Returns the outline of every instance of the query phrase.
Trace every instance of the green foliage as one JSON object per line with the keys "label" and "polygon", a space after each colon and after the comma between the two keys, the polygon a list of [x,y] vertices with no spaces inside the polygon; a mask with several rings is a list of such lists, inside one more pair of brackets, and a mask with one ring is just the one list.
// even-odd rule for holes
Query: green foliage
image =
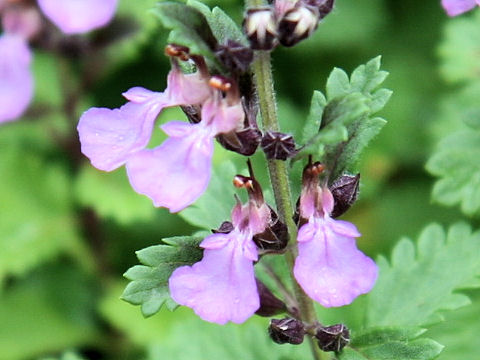
{"label": "green foliage", "polygon": [[144,316],[148,317],[157,313],[164,303],[170,311],[175,309],[178,305],[169,297],[168,280],[173,271],[177,268],[184,265],[190,265],[201,260],[203,251],[198,246],[202,239],[189,237],[174,237],[161,240],[166,244],[153,246],[137,251],[137,257],[143,265],[137,265],[129,269],[124,275],[130,281],[122,295],[122,299],[134,305],[141,305],[141,310]]}
{"label": "green foliage", "polygon": [[68,352],[63,353],[60,357],[53,357],[43,358],[39,360],[85,360],[84,358],[73,352],[68,351]]}
{"label": "green foliage", "polygon": [[[480,207],[480,164],[477,162],[480,155],[480,131],[474,128],[465,128],[454,132],[440,141],[434,154],[429,160],[427,164],[427,170],[431,173],[439,178],[434,186],[432,195],[434,199],[440,203],[447,205],[461,204],[461,210],[468,215],[478,214]],[[476,127],[478,120],[474,117],[468,122]]]}
{"label": "green foliage", "polygon": [[444,347],[431,339],[415,339],[425,331],[419,329],[411,328],[400,328],[388,327],[386,328],[371,328],[355,335],[349,347],[345,348],[339,356],[339,360],[387,360],[391,359],[400,360],[427,360],[436,358]]}
{"label": "green foliage", "polygon": [[165,27],[171,30],[168,41],[174,43],[189,47],[191,52],[195,54],[201,54],[208,58],[215,64],[215,58],[213,54],[217,42],[204,15],[200,11],[193,7],[181,3],[173,2],[162,2],[157,4],[154,13]]}
{"label": "green foliage", "polygon": [[10,128],[2,129],[1,139],[7,139],[0,148],[0,189],[1,193],[0,210],[0,280],[8,274],[18,275],[23,274],[42,263],[65,251],[77,254],[81,247],[73,214],[70,193],[71,189],[66,169],[58,164],[48,160],[34,151],[28,151],[28,145],[38,150],[38,146],[42,146],[43,139],[36,139],[39,144],[31,143],[23,147],[16,148],[8,143],[8,132],[15,129],[15,124]]}
{"label": "green foliage", "polygon": [[439,47],[438,51],[442,60],[440,69],[441,73],[445,79],[451,82],[474,82],[479,80],[480,66],[477,60],[478,54],[480,50],[480,12],[475,12],[470,16],[464,16],[453,19],[447,23],[444,31],[445,33],[444,39]]}
{"label": "green foliage", "polygon": [[[31,359],[41,354],[59,352],[66,348],[96,344],[99,339],[99,334],[96,329],[94,321],[95,314],[92,305],[95,296],[88,279],[70,264],[52,266],[39,269],[27,279],[15,283],[0,295],[0,321],[2,325],[0,329],[0,360],[14,360]],[[61,357],[62,360],[72,359]]]}
{"label": "green foliage", "polygon": [[383,119],[371,116],[383,108],[391,96],[391,91],[384,88],[379,88],[389,73],[380,70],[380,56],[355,69],[350,77],[341,69],[335,68],[331,73],[327,81],[326,90],[327,97],[317,91],[313,95],[310,112],[304,131],[304,146],[295,159],[311,155],[324,161],[332,174],[332,180],[345,172],[352,172],[360,155],[369,142],[381,129],[387,122]]}
{"label": "green foliage", "polygon": [[108,173],[99,171],[89,164],[85,164],[81,169],[76,179],[74,192],[79,203],[84,206],[93,208],[100,217],[112,218],[122,224],[126,224],[141,220],[147,221],[153,219],[155,213],[155,209],[149,199],[136,193],[131,187],[123,169]]}
{"label": "green foliage", "polygon": [[215,166],[212,170],[212,176],[208,187],[205,193],[192,205],[180,212],[180,216],[187,222],[200,228],[209,230],[218,228],[222,222],[230,220],[230,215],[235,202],[234,198],[235,190],[232,184],[233,177],[238,173],[236,168],[233,163],[229,161],[225,161]]}
{"label": "green foliage", "polygon": [[409,239],[402,240],[393,250],[391,263],[381,256],[377,262],[380,268],[380,276],[374,289],[368,296],[367,326],[421,326],[434,323],[444,319],[438,311],[445,310],[453,310],[471,303],[467,296],[454,291],[467,287],[479,287],[480,283],[477,277],[480,273],[480,232],[472,233],[468,225],[460,223],[450,227],[447,235],[439,225],[430,225],[421,233],[416,248]]}

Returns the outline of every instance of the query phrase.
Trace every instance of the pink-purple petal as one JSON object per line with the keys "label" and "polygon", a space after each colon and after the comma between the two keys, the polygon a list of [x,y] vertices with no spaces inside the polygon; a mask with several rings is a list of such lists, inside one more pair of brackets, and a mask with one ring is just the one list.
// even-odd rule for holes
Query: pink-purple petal
{"label": "pink-purple petal", "polygon": [[219,100],[220,99],[211,98],[202,105],[202,122],[211,127],[216,134],[223,133],[227,133],[232,131],[243,124],[244,118],[244,112],[241,102],[233,105],[228,105],[225,99]]}
{"label": "pink-purple petal", "polygon": [[239,233],[230,233],[230,240],[222,249],[205,250],[203,260],[191,266],[184,266],[175,270],[169,280],[170,295],[177,303],[192,308],[198,316],[207,321],[220,324],[224,324],[228,322],[241,323],[251,317],[260,306],[252,261],[243,256],[242,245],[242,239],[235,238]]}
{"label": "pink-purple petal", "polygon": [[33,96],[33,78],[30,67],[31,57],[31,52],[26,41],[22,37],[12,34],[6,33],[0,36],[0,123],[14,120],[21,116],[27,108]]}
{"label": "pink-purple petal", "polygon": [[357,296],[369,292],[374,286],[378,273],[377,265],[372,260],[357,249],[354,238],[336,233],[330,222],[323,219],[316,219],[304,225],[299,232],[299,240],[302,238],[298,245],[299,253],[294,266],[294,274],[296,279],[306,293],[313,299],[326,307],[335,307],[350,304]]}
{"label": "pink-purple petal", "polygon": [[475,6],[480,4],[480,2],[479,1],[471,0],[442,0],[442,5],[445,10],[449,16],[456,16],[468,11],[474,8]]}
{"label": "pink-purple petal", "polygon": [[204,248],[205,249],[218,249],[224,247],[230,239],[230,238],[229,234],[217,233],[211,235],[207,237],[201,242],[200,247]]}
{"label": "pink-purple petal", "polygon": [[148,102],[144,104],[129,102],[118,109],[96,108],[91,108],[82,115],[78,124],[77,129],[79,133],[82,153],[88,157],[91,161],[92,165],[101,170],[107,171],[111,171],[124,164],[131,155],[137,152],[145,147],[149,141],[155,120],[164,105],[160,96],[157,102]]}
{"label": "pink-purple petal", "polygon": [[134,190],[151,198],[155,206],[168,208],[172,212],[178,212],[193,203],[207,189],[211,171],[211,160],[213,153],[213,138],[209,132],[199,125],[184,124],[190,127],[190,134],[180,137],[170,137],[154,150],[146,149],[138,152],[129,157],[126,165],[128,177]]}
{"label": "pink-purple petal", "polygon": [[66,34],[75,34],[87,32],[103,26],[110,22],[113,17],[117,7],[117,0],[38,0],[38,4],[46,16],[50,20]]}

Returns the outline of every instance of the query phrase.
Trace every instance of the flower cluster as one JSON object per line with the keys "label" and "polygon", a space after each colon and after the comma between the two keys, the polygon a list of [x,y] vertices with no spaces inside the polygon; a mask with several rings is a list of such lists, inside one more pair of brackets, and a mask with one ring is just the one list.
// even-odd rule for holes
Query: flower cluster
{"label": "flower cluster", "polygon": [[38,0],[39,9],[21,1],[0,0],[0,12],[4,34],[0,34],[0,123],[14,120],[21,116],[28,106],[33,96],[34,82],[30,67],[32,55],[28,44],[29,40],[33,39],[41,32],[44,21],[39,10],[52,22],[66,34],[74,34],[86,32],[104,26],[112,19],[117,5],[117,0],[86,0],[82,1],[72,0]]}
{"label": "flower cluster", "polygon": [[[259,250],[252,238],[272,226],[272,216],[269,208],[264,202],[257,182],[252,178],[245,178],[237,175],[234,181],[249,189],[250,199],[246,205],[237,204],[232,213],[233,226],[228,233],[216,233],[204,239],[200,246],[205,249],[203,259],[192,266],[184,266],[175,270],[170,279],[169,284],[171,296],[178,303],[192,308],[204,320],[221,324],[231,321],[237,323],[242,322],[255,313],[262,304],[255,283],[253,263],[258,260]],[[355,238],[361,236],[355,226],[349,222],[331,219],[330,215],[334,206],[334,199],[328,187],[320,186],[319,177],[324,167],[316,162],[307,166],[304,171],[303,180],[303,188],[299,203],[299,213],[298,253],[293,271],[296,279],[307,295],[325,307],[336,307],[349,304],[359,295],[369,292],[375,283],[378,273],[377,265],[368,257],[358,250],[355,244]]]}
{"label": "flower cluster", "polygon": [[[219,76],[210,76],[203,58],[196,56],[189,56],[187,48],[171,45],[166,48],[167,55],[171,56],[173,68],[168,76],[167,87],[164,92],[155,92],[139,87],[132,88],[122,95],[130,101],[118,109],[92,108],[83,114],[78,125],[82,151],[99,170],[111,171],[125,164],[131,185],[138,192],[151,198],[155,206],[168,208],[172,212],[180,211],[191,204],[204,192],[208,185],[215,137],[220,134],[228,134],[242,128],[245,116],[237,85],[232,81]],[[164,108],[181,105],[193,107],[198,110],[197,122],[189,123],[178,121],[169,122],[160,128],[169,136],[161,145],[153,149],[146,148],[151,136],[156,118]],[[190,74],[183,74],[178,61],[193,61],[198,70]]]}
{"label": "flower cluster", "polygon": [[456,16],[468,11],[474,8],[475,6],[480,5],[480,0],[442,0],[442,5],[445,10],[449,16]]}

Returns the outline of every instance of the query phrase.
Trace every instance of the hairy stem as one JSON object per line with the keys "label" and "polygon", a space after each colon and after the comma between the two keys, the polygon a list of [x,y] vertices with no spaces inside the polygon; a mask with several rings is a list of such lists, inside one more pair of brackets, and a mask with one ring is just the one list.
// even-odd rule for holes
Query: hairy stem
{"label": "hairy stem", "polygon": [[[293,275],[293,267],[297,251],[296,243],[297,231],[297,227],[293,220],[294,208],[292,201],[287,167],[285,161],[275,160],[267,160],[269,173],[272,186],[277,207],[279,218],[287,225],[290,238],[290,249],[286,255],[286,259],[291,270],[291,277],[301,316],[302,321],[308,324],[312,324],[316,321],[316,317],[312,301],[303,291],[296,281]],[[265,51],[257,51],[253,67],[254,74],[264,131],[279,131],[279,125],[276,110],[276,104],[274,92],[271,65],[270,53]],[[318,360],[326,359],[325,354],[320,352],[313,339],[309,337],[310,345],[313,359]]]}

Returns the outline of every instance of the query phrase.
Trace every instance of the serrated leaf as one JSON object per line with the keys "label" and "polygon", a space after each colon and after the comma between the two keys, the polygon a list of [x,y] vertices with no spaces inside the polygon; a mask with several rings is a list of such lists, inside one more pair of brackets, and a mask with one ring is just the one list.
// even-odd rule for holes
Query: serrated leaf
{"label": "serrated leaf", "polygon": [[437,181],[434,186],[432,195],[435,200],[443,204],[448,205],[460,204],[462,211],[468,215],[472,215],[478,213],[480,209],[480,165],[478,161],[480,154],[480,132],[471,130],[460,130],[448,136],[439,143],[436,151],[427,163],[426,167],[429,172],[441,178]]}
{"label": "serrated leaf", "polygon": [[123,169],[108,173],[99,171],[94,168],[89,164],[85,164],[81,169],[75,181],[74,190],[77,200],[80,204],[86,207],[92,207],[99,216],[107,218],[111,218],[122,224],[128,224],[137,221],[147,221],[152,219],[155,214],[155,209],[151,201],[147,198],[139,195],[133,190]]}
{"label": "serrated leaf", "polygon": [[168,284],[168,280],[173,271],[180,266],[191,265],[201,260],[203,252],[198,246],[202,239],[190,237],[174,237],[162,240],[167,245],[159,245],[153,246],[137,251],[137,256],[139,260],[143,265],[137,265],[129,269],[124,275],[130,282],[125,289],[122,295],[122,299],[134,305],[141,305],[142,314],[146,317],[151,316],[158,312],[164,303],[169,310],[173,310],[178,306],[171,298],[169,294]]}
{"label": "serrated leaf", "polygon": [[173,2],[159,2],[155,8],[154,13],[160,20],[165,27],[172,30],[169,36],[169,42],[179,44],[190,48],[191,53],[203,55],[214,62],[216,61],[212,52],[215,50],[217,42],[204,15],[200,11],[193,7],[181,3]]}
{"label": "serrated leaf", "polygon": [[186,4],[193,7],[200,11],[205,17],[213,33],[219,44],[226,44],[228,39],[236,41],[246,46],[249,45],[245,36],[238,26],[223,10],[218,7],[214,7],[212,10],[206,5],[198,1],[190,0]]}
{"label": "serrated leaf", "polygon": [[[388,75],[386,71],[380,70],[381,57],[376,57],[367,63],[356,68],[349,79],[345,71],[335,68],[328,78],[326,88],[327,99],[319,92],[315,92],[312,101],[309,118],[304,129],[304,139],[305,146],[298,154],[295,160],[308,155],[313,155],[320,158],[327,165],[333,182],[342,173],[355,171],[356,164],[362,152],[374,136],[378,134],[387,121],[372,116],[385,106],[392,94],[390,90],[379,87]],[[336,122],[335,126],[329,128],[329,118]],[[347,118],[338,116],[341,111]],[[332,134],[325,133],[332,130]],[[348,101],[353,101],[349,105]],[[338,107],[341,102],[342,107]]]}
{"label": "serrated leaf", "polygon": [[439,225],[429,225],[420,235],[417,246],[407,239],[402,240],[393,250],[391,264],[382,257],[377,261],[380,268],[380,276],[373,290],[368,296],[367,326],[420,326],[441,320],[441,310],[451,310],[466,305],[465,296],[452,293],[480,274],[480,232],[472,233],[470,228],[465,224],[459,223],[450,228],[447,235]]}
{"label": "serrated leaf", "polygon": [[443,346],[431,339],[419,339],[407,343],[401,342],[389,342],[387,343],[360,349],[346,348],[339,357],[340,360],[427,360],[434,359],[439,355],[443,348]]}
{"label": "serrated leaf", "polygon": [[425,330],[413,327],[374,327],[362,331],[358,333],[353,333],[353,338],[349,347],[345,348],[339,356],[340,360],[414,360],[423,360],[434,359],[442,351],[443,346],[430,339],[417,339]]}
{"label": "serrated leaf", "polygon": [[227,161],[213,167],[212,172],[212,176],[208,187],[205,193],[192,205],[180,212],[179,215],[186,221],[191,224],[207,230],[218,228],[222,222],[230,220],[231,211],[235,203],[234,197],[235,189],[231,184],[233,177],[239,173],[233,163]]}
{"label": "serrated leaf", "polygon": [[[311,138],[299,152],[295,159],[303,158],[309,155],[322,156],[326,145],[334,145],[347,140],[348,136],[347,126],[368,114],[369,109],[366,103],[366,97],[357,92],[342,97],[336,98],[328,103],[323,110],[322,115],[321,124],[322,128],[318,133]],[[313,104],[318,107],[318,104]]]}

